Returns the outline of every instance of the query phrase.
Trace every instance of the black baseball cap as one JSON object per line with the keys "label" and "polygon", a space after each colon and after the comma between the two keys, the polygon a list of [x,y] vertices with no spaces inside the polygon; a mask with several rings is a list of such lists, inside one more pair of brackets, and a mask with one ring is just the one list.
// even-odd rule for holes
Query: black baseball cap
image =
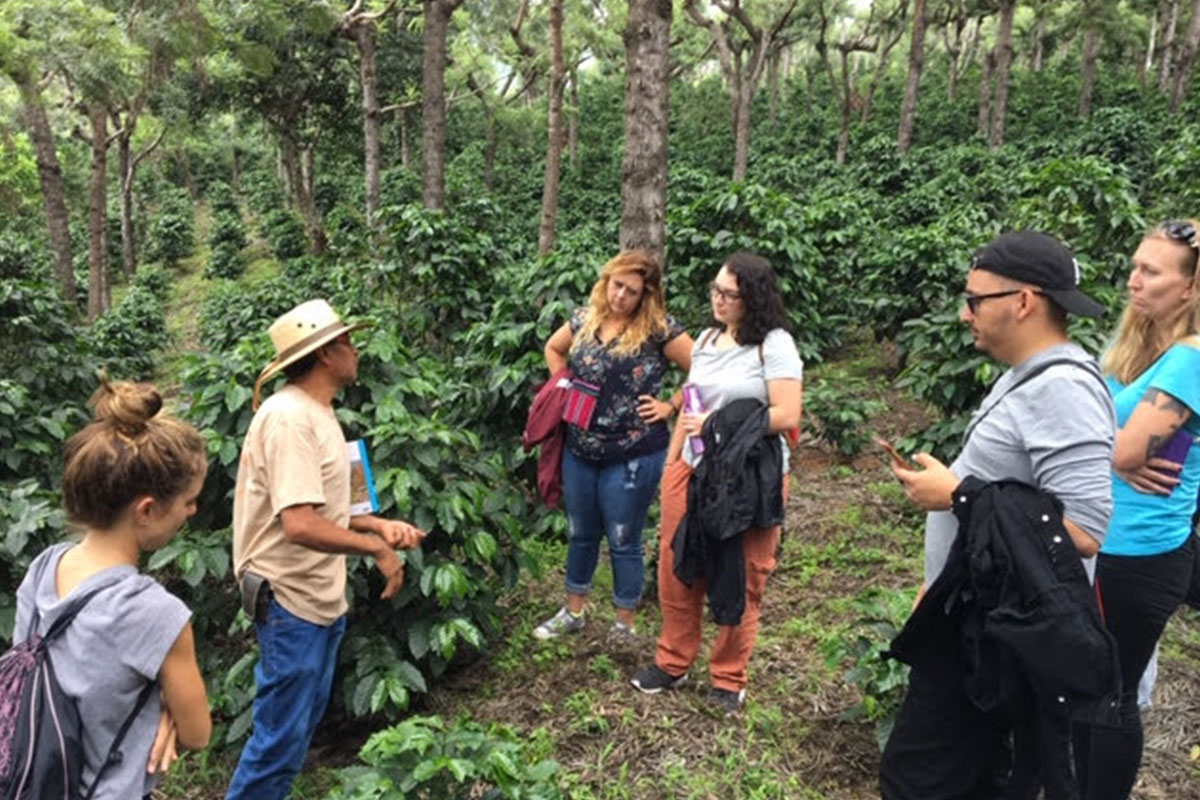
{"label": "black baseball cap", "polygon": [[1105,308],[1079,290],[1080,272],[1078,263],[1066,246],[1056,238],[1036,231],[1022,230],[1003,234],[973,254],[970,264],[970,269],[981,269],[1039,287],[1041,293],[1049,297],[1069,312],[1084,316],[1097,317],[1107,313]]}

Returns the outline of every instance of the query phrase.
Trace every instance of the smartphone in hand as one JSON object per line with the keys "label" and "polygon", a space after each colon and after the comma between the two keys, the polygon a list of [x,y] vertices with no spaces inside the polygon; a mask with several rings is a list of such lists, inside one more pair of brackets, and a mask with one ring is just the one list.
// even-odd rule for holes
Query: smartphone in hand
{"label": "smartphone in hand", "polygon": [[879,436],[874,436],[874,441],[877,445],[886,451],[893,461],[908,470],[917,470],[916,466],[903,456],[896,449],[893,444]]}

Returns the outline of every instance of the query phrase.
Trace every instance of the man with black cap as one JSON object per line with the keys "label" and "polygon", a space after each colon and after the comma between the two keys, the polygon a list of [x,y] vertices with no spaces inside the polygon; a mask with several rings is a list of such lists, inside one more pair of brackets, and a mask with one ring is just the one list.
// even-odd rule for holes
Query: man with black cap
{"label": "man with black cap", "polygon": [[[970,328],[976,347],[1008,367],[970,419],[961,452],[949,468],[927,453],[913,458],[922,469],[910,469],[895,461],[891,467],[910,497],[928,512],[925,533],[925,587],[931,586],[943,568],[959,528],[951,508],[952,491],[968,475],[986,482],[1017,480],[1054,495],[1063,503],[1063,523],[1090,576],[1112,511],[1111,472],[1116,413],[1094,358],[1067,337],[1067,315],[1101,316],[1105,309],[1079,290],[1079,266],[1068,249],[1055,238],[1038,232],[1018,231],[1002,235],[973,254],[960,320]],[[989,787],[998,767],[978,752],[953,753],[945,735],[951,728],[939,707],[939,689],[913,670],[910,686],[905,712],[918,707],[931,724],[898,726],[885,752],[881,775],[884,800],[942,800],[992,797]]]}

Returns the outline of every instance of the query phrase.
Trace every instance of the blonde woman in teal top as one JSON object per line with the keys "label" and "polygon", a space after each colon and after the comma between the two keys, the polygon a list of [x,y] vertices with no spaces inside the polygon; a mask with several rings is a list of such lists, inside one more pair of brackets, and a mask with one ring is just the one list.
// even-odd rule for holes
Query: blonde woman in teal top
{"label": "blonde woman in teal top", "polygon": [[1143,749],[1143,736],[1136,687],[1170,615],[1182,604],[1194,577],[1196,543],[1191,524],[1200,487],[1200,451],[1195,440],[1200,431],[1200,290],[1197,269],[1200,252],[1196,220],[1163,222],[1147,234],[1132,257],[1127,302],[1113,342],[1101,361],[1113,397],[1119,426],[1114,450],[1113,515],[1096,565],[1107,625],[1117,641],[1123,682],[1120,726],[1080,729],[1075,741],[1082,800],[1127,800],[1136,780]]}

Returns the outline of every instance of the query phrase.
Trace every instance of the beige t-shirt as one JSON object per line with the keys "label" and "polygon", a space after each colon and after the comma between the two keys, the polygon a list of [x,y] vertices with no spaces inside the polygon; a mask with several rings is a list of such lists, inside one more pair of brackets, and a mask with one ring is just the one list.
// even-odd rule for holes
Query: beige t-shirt
{"label": "beige t-shirt", "polygon": [[346,557],[341,554],[324,553],[289,541],[283,531],[280,514],[287,507],[306,504],[317,506],[320,514],[338,526],[347,527],[350,519],[350,470],[344,437],[331,407],[321,404],[301,389],[289,384],[266,400],[252,420],[241,453],[233,510],[233,555],[235,572],[239,577],[248,569],[268,579],[277,601],[293,615],[316,624],[329,625],[346,612]]}

